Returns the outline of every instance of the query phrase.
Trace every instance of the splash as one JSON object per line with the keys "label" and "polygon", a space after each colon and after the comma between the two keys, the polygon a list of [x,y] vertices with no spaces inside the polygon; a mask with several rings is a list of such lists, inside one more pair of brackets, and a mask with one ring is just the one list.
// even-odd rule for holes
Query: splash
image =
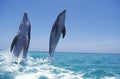
{"label": "splash", "polygon": [[13,60],[11,51],[10,53],[8,48],[7,50],[0,51],[0,72],[1,70],[0,75],[0,79],[83,79],[82,76],[82,74],[78,74],[74,72],[63,68],[57,67],[55,66],[50,63],[49,62],[47,58],[43,59],[42,58],[38,58],[34,59],[33,57],[29,56],[28,57],[27,65],[25,66],[23,66],[19,64],[15,64],[11,63]]}

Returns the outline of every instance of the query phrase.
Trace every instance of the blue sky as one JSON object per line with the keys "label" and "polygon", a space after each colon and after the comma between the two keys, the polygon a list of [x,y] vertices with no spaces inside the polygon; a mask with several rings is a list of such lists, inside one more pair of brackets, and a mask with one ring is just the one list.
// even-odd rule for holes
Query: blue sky
{"label": "blue sky", "polygon": [[31,23],[31,33],[30,50],[43,50],[48,51],[49,41],[50,32],[53,24],[58,14],[65,9],[67,10],[66,15],[66,24],[65,22],[67,32],[65,38],[60,40],[56,49],[56,51],[68,51],[73,52],[73,51],[77,52],[81,52],[110,53],[120,53],[120,5],[120,0],[0,0],[0,49],[4,49],[9,48],[12,41],[17,32],[23,16],[23,12],[27,11],[29,19]]}

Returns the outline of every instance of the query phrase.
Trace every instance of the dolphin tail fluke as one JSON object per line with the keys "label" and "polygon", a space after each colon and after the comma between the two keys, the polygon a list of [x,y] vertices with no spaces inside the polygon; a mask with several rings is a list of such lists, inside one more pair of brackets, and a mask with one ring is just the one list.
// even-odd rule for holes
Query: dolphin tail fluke
{"label": "dolphin tail fluke", "polygon": [[12,53],[13,48],[17,41],[18,37],[18,36],[19,35],[15,36],[12,42],[11,46],[11,50],[10,50]]}
{"label": "dolphin tail fluke", "polygon": [[64,28],[62,30],[63,37],[61,38],[64,38],[66,34],[66,29],[64,25]]}

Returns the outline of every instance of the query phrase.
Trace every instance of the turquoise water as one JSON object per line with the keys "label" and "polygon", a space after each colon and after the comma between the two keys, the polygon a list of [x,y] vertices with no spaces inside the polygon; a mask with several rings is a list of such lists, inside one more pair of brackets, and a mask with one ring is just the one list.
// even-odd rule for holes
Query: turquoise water
{"label": "turquoise water", "polygon": [[[102,54],[88,53],[74,53],[67,52],[69,53],[63,52],[57,52],[55,53],[53,61],[51,62],[48,60],[47,55],[48,55],[47,52],[42,52],[32,51],[28,52],[28,58],[27,65],[23,66],[19,64],[14,64],[10,62],[14,59],[12,59],[12,53],[7,50],[2,50],[4,51],[0,51],[0,79],[120,79],[120,54],[106,54],[100,53]],[[20,62],[20,59],[19,60]]]}

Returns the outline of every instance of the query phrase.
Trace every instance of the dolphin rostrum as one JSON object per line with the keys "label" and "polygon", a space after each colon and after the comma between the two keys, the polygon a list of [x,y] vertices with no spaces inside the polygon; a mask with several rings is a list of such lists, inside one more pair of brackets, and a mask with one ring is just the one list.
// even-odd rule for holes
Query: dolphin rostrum
{"label": "dolphin rostrum", "polygon": [[[13,55],[17,60],[21,52],[23,53],[22,59],[20,63],[24,63],[26,60],[28,50],[30,41],[30,39],[31,33],[30,35],[31,29],[31,25],[29,20],[28,19],[27,13],[25,12],[21,23],[19,27],[19,29],[17,34],[14,38],[11,44],[11,51],[10,49],[11,53],[13,49]],[[17,63],[16,61],[15,63]]]}
{"label": "dolphin rostrum", "polygon": [[53,57],[55,50],[55,49],[60,38],[61,34],[63,34],[62,38],[64,38],[66,33],[65,22],[66,14],[66,10],[65,10],[61,12],[58,16],[54,24],[53,25],[50,35],[49,46],[49,58]]}

